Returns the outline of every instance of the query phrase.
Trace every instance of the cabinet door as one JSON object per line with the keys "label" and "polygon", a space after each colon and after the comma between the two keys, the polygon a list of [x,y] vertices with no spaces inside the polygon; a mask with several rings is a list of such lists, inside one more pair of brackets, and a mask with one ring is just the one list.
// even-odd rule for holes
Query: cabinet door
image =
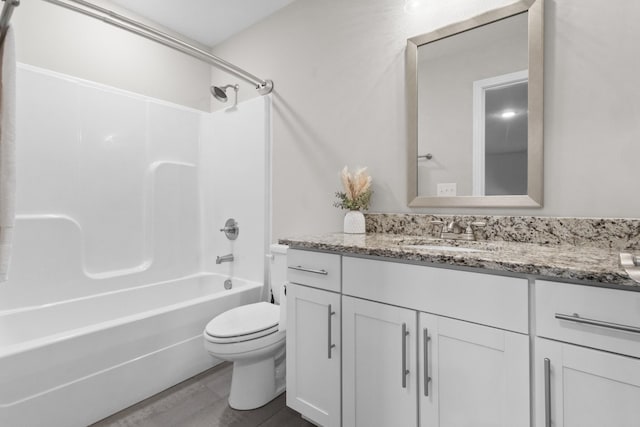
{"label": "cabinet door", "polygon": [[415,311],[343,296],[343,426],[348,427],[379,427],[399,426],[406,427],[417,426],[417,401],[416,338],[417,315]]}
{"label": "cabinet door", "polygon": [[483,426],[524,427],[530,425],[529,388],[529,337],[525,335],[438,316],[420,313],[419,329],[420,388],[419,392],[420,412],[420,426],[425,427]]}
{"label": "cabinet door", "polygon": [[[605,426],[620,427],[640,427],[640,359],[609,353],[545,339],[537,338],[535,355],[536,427],[601,427]],[[548,362],[545,370],[545,358]]]}
{"label": "cabinet door", "polygon": [[287,405],[300,413],[318,425],[330,427],[340,426],[341,385],[340,381],[341,325],[340,294],[291,284],[287,288],[287,332],[286,351]]}

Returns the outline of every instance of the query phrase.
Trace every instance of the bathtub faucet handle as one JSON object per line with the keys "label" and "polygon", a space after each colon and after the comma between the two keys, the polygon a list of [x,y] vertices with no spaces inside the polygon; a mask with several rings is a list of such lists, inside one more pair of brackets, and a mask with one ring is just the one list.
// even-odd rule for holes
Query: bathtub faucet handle
{"label": "bathtub faucet handle", "polygon": [[239,228],[238,224],[236,220],[232,218],[230,218],[226,220],[225,225],[224,227],[220,229],[220,231],[225,233],[226,237],[230,240],[234,240],[237,239],[239,232]]}

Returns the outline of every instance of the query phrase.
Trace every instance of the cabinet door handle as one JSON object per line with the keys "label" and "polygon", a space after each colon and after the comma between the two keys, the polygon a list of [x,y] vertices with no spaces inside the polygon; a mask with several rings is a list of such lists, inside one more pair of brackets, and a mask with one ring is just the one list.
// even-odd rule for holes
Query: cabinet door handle
{"label": "cabinet door handle", "polygon": [[431,380],[428,369],[429,360],[428,355],[428,342],[430,339],[427,328],[424,328],[423,332],[424,336],[423,338],[424,366],[424,396],[429,396],[429,383]]}
{"label": "cabinet door handle", "polygon": [[616,330],[640,334],[640,328],[632,326],[625,325],[580,317],[579,314],[575,313],[572,315],[568,315],[559,313],[555,313],[555,318],[558,319],[577,323],[584,324],[606,328]]}
{"label": "cabinet door handle", "polygon": [[545,427],[552,427],[551,414],[551,363],[549,358],[544,358],[544,374],[545,406]]}
{"label": "cabinet door handle", "polygon": [[406,323],[403,323],[402,326],[402,388],[406,388],[406,382],[408,373],[409,375],[409,371],[407,368],[407,353],[406,349],[407,341],[407,337],[409,334]]}
{"label": "cabinet door handle", "polygon": [[300,266],[290,266],[287,268],[294,270],[305,272],[322,275],[328,275],[328,273],[326,270],[322,269],[321,270],[308,268]]}
{"label": "cabinet door handle", "polygon": [[328,359],[332,359],[332,350],[336,345],[332,343],[332,315],[335,315],[335,313],[332,309],[332,305],[330,303],[328,306]]}

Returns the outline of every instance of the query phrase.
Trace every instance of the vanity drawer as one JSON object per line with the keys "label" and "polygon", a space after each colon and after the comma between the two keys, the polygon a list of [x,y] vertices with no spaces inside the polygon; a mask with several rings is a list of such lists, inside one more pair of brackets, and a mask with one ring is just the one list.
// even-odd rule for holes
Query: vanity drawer
{"label": "vanity drawer", "polygon": [[341,256],[337,254],[333,254],[303,250],[289,249],[287,255],[287,260],[288,270],[287,277],[289,282],[295,283],[337,292],[341,292]]}
{"label": "vanity drawer", "polygon": [[349,257],[344,256],[343,261],[343,294],[413,309],[420,311],[528,334],[528,280],[524,279],[417,265]]}
{"label": "vanity drawer", "polygon": [[537,335],[543,337],[632,356],[640,358],[640,292],[602,288],[546,281],[535,281]]}

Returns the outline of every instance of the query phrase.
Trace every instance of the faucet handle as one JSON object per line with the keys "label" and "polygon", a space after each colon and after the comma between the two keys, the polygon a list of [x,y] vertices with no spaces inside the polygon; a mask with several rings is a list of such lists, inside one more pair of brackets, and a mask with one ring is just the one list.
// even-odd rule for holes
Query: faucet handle
{"label": "faucet handle", "polygon": [[440,220],[432,220],[428,223],[432,225],[432,232],[436,232],[438,233],[438,237],[440,236],[444,228],[444,222]]}
{"label": "faucet handle", "polygon": [[221,228],[220,231],[225,233],[226,237],[230,240],[236,240],[238,236],[239,232],[239,228],[238,224],[236,220],[232,218],[230,218],[226,220],[224,228]]}
{"label": "faucet handle", "polygon": [[[472,222],[468,225],[466,233],[468,233],[473,236],[474,240],[477,240],[475,232],[480,229],[482,229],[487,226],[486,222]],[[484,233],[480,233],[478,234],[481,236],[481,240],[485,238]]]}
{"label": "faucet handle", "polygon": [[470,225],[473,228],[478,228],[485,227],[487,225],[486,222],[471,222]]}

